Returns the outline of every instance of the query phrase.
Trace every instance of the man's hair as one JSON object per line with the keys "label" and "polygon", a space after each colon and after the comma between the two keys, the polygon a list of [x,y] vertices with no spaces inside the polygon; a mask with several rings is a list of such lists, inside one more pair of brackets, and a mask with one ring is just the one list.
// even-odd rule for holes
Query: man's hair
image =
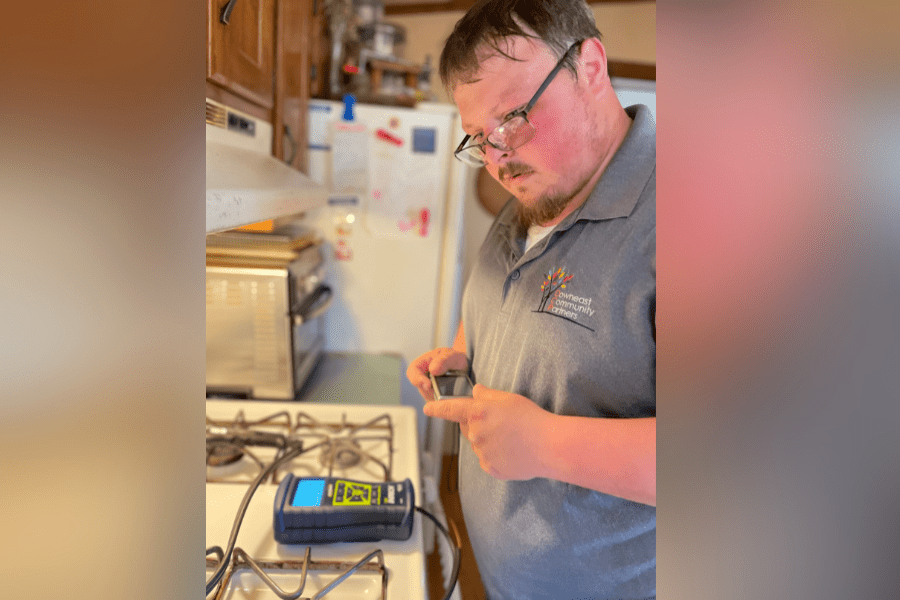
{"label": "man's hair", "polygon": [[[500,42],[509,37],[519,36],[543,41],[559,59],[573,43],[594,37],[600,39],[601,35],[596,26],[592,11],[584,0],[481,0],[474,5],[455,26],[445,45],[440,58],[439,73],[444,86],[451,92],[456,83],[477,73],[480,68],[478,50],[489,48],[502,55],[511,58],[500,46]],[[573,57],[569,56],[563,65],[575,75],[576,69]]]}

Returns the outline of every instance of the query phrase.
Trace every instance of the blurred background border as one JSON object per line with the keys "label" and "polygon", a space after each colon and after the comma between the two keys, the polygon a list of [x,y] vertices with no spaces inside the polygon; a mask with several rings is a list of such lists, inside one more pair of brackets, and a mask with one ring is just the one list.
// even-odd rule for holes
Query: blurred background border
{"label": "blurred background border", "polygon": [[[900,242],[897,163],[898,138],[896,3],[657,2],[658,217],[659,598],[900,597],[900,516],[898,329]],[[204,135],[200,117],[204,99],[205,6],[166,1],[154,3],[47,3],[7,7],[2,25],[0,159],[0,276],[2,417],[2,554],[8,598],[39,598],[63,589],[69,598],[196,598],[203,581],[203,494],[201,428],[204,392]]]}

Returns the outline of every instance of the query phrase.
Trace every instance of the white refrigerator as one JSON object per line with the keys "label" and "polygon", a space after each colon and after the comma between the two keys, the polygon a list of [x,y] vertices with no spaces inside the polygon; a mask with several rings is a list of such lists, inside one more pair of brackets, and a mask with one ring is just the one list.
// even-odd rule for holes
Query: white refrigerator
{"label": "white refrigerator", "polygon": [[[416,357],[435,347],[452,345],[459,324],[462,287],[464,200],[474,178],[473,170],[453,157],[453,150],[464,135],[456,108],[449,104],[419,103],[415,109],[355,104],[353,121],[344,121],[345,105],[341,102],[310,100],[308,152],[310,177],[330,190],[328,205],[309,214],[306,221],[322,234],[326,257],[326,279],[334,290],[333,301],[324,319],[326,351],[396,354],[402,358],[401,392],[403,404],[419,408],[425,403],[405,378],[405,369]],[[432,504],[439,479],[445,425],[441,420],[428,421],[419,409],[419,437],[423,452],[424,497]]]}
{"label": "white refrigerator", "polygon": [[[469,167],[453,158],[453,150],[463,134],[455,106],[420,102],[415,109],[355,104],[353,122],[344,122],[344,103],[311,99],[309,110],[309,176],[330,190],[328,205],[309,214],[306,220],[322,234],[327,260],[327,280],[336,292],[326,320],[326,350],[399,354],[406,364],[432,347],[452,344],[460,317],[463,211]],[[345,124],[361,130],[342,136],[337,129]]]}

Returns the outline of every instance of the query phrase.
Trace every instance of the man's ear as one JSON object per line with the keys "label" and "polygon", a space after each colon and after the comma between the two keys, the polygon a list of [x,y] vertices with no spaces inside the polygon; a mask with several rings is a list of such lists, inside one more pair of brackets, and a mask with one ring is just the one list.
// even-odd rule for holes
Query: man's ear
{"label": "man's ear", "polygon": [[602,93],[610,85],[608,73],[607,58],[605,48],[599,39],[595,38],[588,38],[582,42],[580,53],[576,60],[589,88],[597,94]]}

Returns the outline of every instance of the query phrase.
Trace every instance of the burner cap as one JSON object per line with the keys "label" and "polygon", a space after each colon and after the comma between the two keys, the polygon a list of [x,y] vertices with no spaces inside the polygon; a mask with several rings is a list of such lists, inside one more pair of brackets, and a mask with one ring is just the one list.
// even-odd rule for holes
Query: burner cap
{"label": "burner cap", "polygon": [[245,455],[242,449],[232,444],[218,443],[207,447],[207,465],[213,467],[220,467],[229,465],[237,462]]}
{"label": "burner cap", "polygon": [[366,460],[366,456],[361,450],[359,444],[350,438],[334,438],[324,445],[322,452],[319,457],[320,462],[324,467],[335,466],[344,469],[358,466]]}

